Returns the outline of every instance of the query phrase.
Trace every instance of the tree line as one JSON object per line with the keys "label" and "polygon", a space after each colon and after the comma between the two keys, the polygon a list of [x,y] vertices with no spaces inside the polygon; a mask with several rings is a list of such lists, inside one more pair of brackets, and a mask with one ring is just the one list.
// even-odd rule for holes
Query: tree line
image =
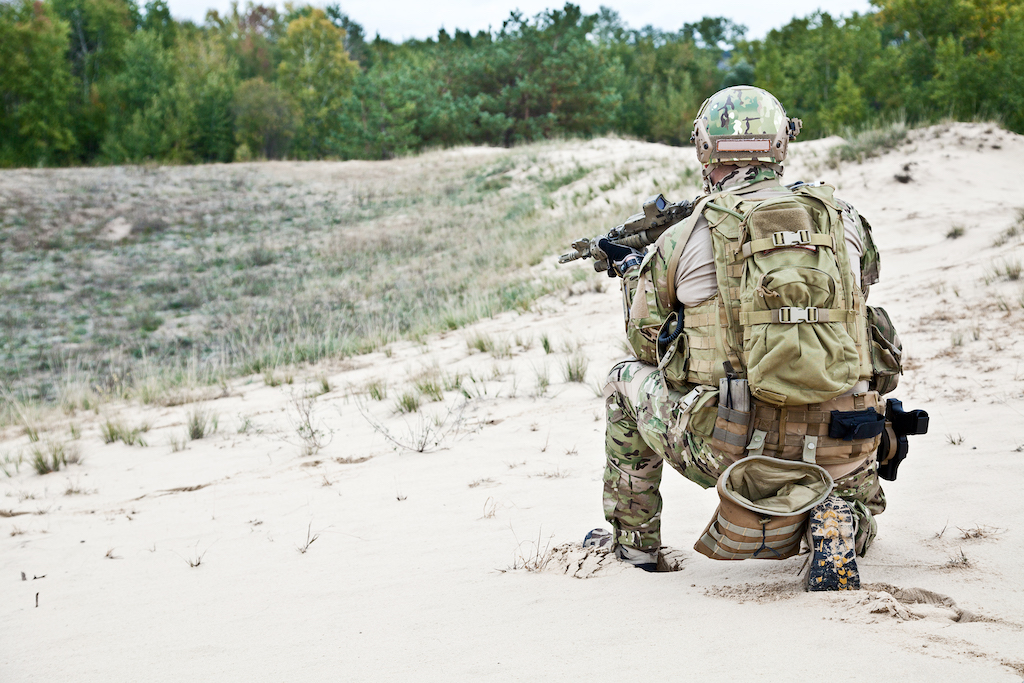
{"label": "tree line", "polygon": [[686,143],[693,119],[704,98],[724,86],[747,83],[772,90],[792,115],[803,118],[807,137],[829,134],[885,116],[921,121],[943,117],[1000,119],[1007,128],[1024,133],[1024,0],[874,0],[875,11],[840,18],[821,11],[793,21],[760,40],[746,40],[744,27],[722,17],[708,17],[674,31],[654,27],[630,28],[611,8],[587,15],[572,3],[531,17],[513,11],[497,31],[438,31],[436,38],[398,42],[372,38],[338,7],[235,5],[225,16],[211,10],[202,25],[173,20],[165,0],[151,0],[141,7],[133,0],[0,0],[0,166],[160,162],[191,163],[256,159],[383,159],[427,148],[463,144],[511,145],[544,138],[613,132],[676,145]]}

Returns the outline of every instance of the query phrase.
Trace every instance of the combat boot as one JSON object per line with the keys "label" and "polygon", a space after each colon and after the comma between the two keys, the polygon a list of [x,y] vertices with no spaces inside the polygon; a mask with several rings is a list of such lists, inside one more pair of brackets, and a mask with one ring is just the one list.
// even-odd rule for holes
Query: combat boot
{"label": "combat boot", "polygon": [[[649,572],[654,572],[658,570],[658,550],[646,551],[614,543],[614,553],[619,560]],[[613,548],[613,533],[600,527],[587,533],[583,542],[583,547]]]}
{"label": "combat boot", "polygon": [[807,578],[807,590],[814,591],[858,590],[860,586],[859,572],[856,564],[854,516],[847,502],[833,494],[810,510],[808,540],[811,552],[810,566]]}

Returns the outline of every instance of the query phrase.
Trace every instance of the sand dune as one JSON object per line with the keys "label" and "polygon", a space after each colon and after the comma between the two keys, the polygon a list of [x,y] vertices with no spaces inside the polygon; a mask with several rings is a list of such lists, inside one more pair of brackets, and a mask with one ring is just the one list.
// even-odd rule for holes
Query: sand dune
{"label": "sand dune", "polygon": [[[879,519],[879,539],[860,564],[864,590],[847,594],[807,594],[801,588],[802,556],[779,562],[713,562],[690,550],[716,505],[715,495],[667,471],[663,538],[679,571],[651,575],[574,548],[587,530],[602,525],[603,405],[597,393],[605,372],[623,352],[619,295],[614,282],[588,279],[540,300],[529,312],[502,314],[467,328],[296,374],[294,383],[271,387],[256,377],[231,383],[223,397],[201,404],[219,418],[217,432],[175,451],[193,404],[168,408],[107,405],[81,428],[82,463],[41,477],[27,466],[0,481],[0,643],[2,681],[243,681],[594,680],[778,680],[1020,681],[1024,674],[1024,527],[1024,289],[1011,272],[1024,256],[1021,234],[1008,235],[1024,203],[1017,180],[1024,169],[1024,138],[980,124],[954,124],[917,130],[892,153],[835,170],[822,163],[833,140],[796,144],[787,179],[828,180],[869,219],[882,254],[882,278],[869,300],[888,309],[901,333],[909,362],[896,397],[931,412],[931,434],[915,438],[897,481],[885,485],[890,507]],[[134,426],[148,421],[147,448],[103,443],[99,430],[108,416]],[[416,382],[435,381],[441,397],[411,414],[395,414],[395,401]],[[300,435],[304,406],[323,448],[311,454]],[[567,364],[589,358],[584,383],[565,381]],[[690,150],[658,147],[652,154],[690,165]],[[0,450],[26,447],[28,438],[9,430]],[[320,374],[332,388],[309,403],[300,397],[320,391]],[[368,393],[374,383],[388,392],[380,402]],[[612,165],[622,141],[606,145]],[[588,155],[604,143],[579,143]],[[537,270],[553,269],[554,255]]]}

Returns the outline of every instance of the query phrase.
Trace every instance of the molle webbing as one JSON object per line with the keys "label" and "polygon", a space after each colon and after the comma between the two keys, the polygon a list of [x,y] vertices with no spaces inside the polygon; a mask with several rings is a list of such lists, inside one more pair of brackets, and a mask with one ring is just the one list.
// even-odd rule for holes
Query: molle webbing
{"label": "molle webbing", "polygon": [[[882,414],[878,392],[870,391],[836,398],[823,403],[797,407],[777,407],[755,400],[752,421],[752,429],[765,432],[765,453],[782,459],[798,460],[803,457],[806,437],[816,437],[816,464],[841,464],[864,456],[877,450],[881,437],[856,440],[835,439],[829,436],[829,427],[832,417],[832,411],[847,411],[871,409]],[[780,448],[779,431],[786,433]]]}
{"label": "molle webbing", "polygon": [[685,380],[689,383],[714,386],[713,375],[719,347],[717,329],[719,318],[717,296],[700,305],[684,309],[684,334],[688,357]]}
{"label": "molle webbing", "polygon": [[699,542],[714,549],[715,559],[779,559],[793,555],[798,550],[805,520],[801,518],[792,524],[770,530],[765,527],[759,529],[751,529],[732,524],[719,513],[715,524],[709,527]]}

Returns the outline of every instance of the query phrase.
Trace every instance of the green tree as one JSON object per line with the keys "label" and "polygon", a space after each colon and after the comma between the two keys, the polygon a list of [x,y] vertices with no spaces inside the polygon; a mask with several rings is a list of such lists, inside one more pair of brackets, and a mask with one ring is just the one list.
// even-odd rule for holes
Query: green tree
{"label": "green tree", "polygon": [[205,36],[198,36],[190,40],[180,41],[176,51],[177,75],[173,96],[182,108],[187,102],[190,149],[190,155],[198,161],[232,161],[236,147],[233,105],[237,80],[238,63],[229,57],[225,48],[220,42]]}
{"label": "green tree", "polygon": [[175,156],[181,160],[188,160],[185,154],[172,155],[172,149],[187,150],[190,141],[180,139],[185,130],[175,99],[171,93],[175,83],[173,52],[164,48],[160,35],[150,31],[139,31],[129,38],[124,48],[125,66],[121,71],[109,79],[104,88],[108,111],[108,121],[101,151],[105,159],[113,163],[138,162],[148,159],[160,160]]}
{"label": "green tree", "polygon": [[132,32],[140,21],[138,7],[130,0],[51,0],[53,8],[60,17],[70,25],[69,44],[67,54],[73,76],[77,84],[77,95],[71,103],[71,115],[80,158],[86,160],[95,157],[104,138],[108,118],[102,90],[104,83],[120,72],[124,65],[124,48]]}
{"label": "green tree", "polygon": [[69,109],[72,82],[68,64],[64,58],[68,45],[69,25],[57,17],[50,6],[43,3],[21,0],[17,3],[0,5],[0,165],[7,166],[61,163],[74,145]]}
{"label": "green tree", "polygon": [[321,158],[331,152],[330,141],[338,116],[359,72],[359,66],[349,58],[343,47],[344,32],[329,21],[322,10],[314,10],[307,16],[298,18],[289,23],[287,31],[279,44],[281,59],[278,69],[282,89],[292,97],[300,114],[300,121],[293,149],[300,158]]}
{"label": "green tree", "polygon": [[848,71],[844,69],[840,69],[828,106],[822,110],[821,115],[823,129],[831,132],[838,132],[845,127],[855,126],[865,120],[867,109],[862,92]]}
{"label": "green tree", "polygon": [[480,108],[490,116],[502,115],[509,121],[500,141],[505,145],[563,134],[592,134],[607,129],[613,120],[620,98],[613,85],[617,68],[600,48],[588,40],[588,33],[596,27],[597,15],[583,15],[578,6],[567,3],[562,10],[547,10],[531,20],[514,11],[492,42],[480,51],[481,58],[472,62],[466,75],[468,91],[481,93]]}
{"label": "green tree", "polygon": [[255,158],[278,159],[287,154],[297,123],[297,118],[293,103],[275,84],[266,82],[260,76],[240,83],[235,92],[232,108],[235,124],[236,137],[239,147],[238,159],[245,160]]}
{"label": "green tree", "polygon": [[239,81],[258,77],[271,82],[276,76],[276,65],[279,60],[277,53],[277,44],[286,29],[286,23],[275,8],[249,2],[244,12],[240,12],[237,1],[233,1],[230,13],[223,17],[215,10],[207,11],[206,23],[210,31],[223,45],[228,58],[237,63]]}

